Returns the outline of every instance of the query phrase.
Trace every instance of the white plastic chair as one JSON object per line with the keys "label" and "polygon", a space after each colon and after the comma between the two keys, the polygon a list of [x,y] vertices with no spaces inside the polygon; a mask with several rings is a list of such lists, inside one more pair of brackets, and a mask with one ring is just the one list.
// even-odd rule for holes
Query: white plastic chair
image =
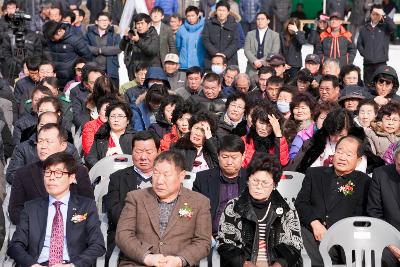
{"label": "white plastic chair", "polygon": [[[220,267],[220,256],[216,248],[211,248],[213,249],[212,258],[212,266],[215,267]],[[208,261],[207,257],[206,257],[202,259],[199,264],[199,267],[208,267]]]}
{"label": "white plastic chair", "polygon": [[286,171],[282,173],[286,176],[286,179],[281,179],[278,184],[277,189],[282,196],[287,202],[291,208],[294,208],[294,203],[300,190],[301,189],[305,174],[297,172]]}
{"label": "white plastic chair", "polygon": [[[101,223],[100,227],[104,238],[105,244],[107,244],[107,237],[108,221],[106,213],[103,213],[102,206],[103,208],[103,196],[107,194],[108,190],[109,180],[109,176],[113,173],[119,170],[129,167],[133,165],[131,155],[124,154],[120,155],[114,155],[106,157],[97,162],[89,171],[89,176],[92,184],[99,176],[100,180],[95,187],[94,192],[96,204],[98,210],[99,218]],[[97,267],[101,267],[105,266],[105,257],[104,255],[98,258],[96,264]],[[111,266],[118,266],[116,265],[108,265]]]}
{"label": "white plastic chair", "polygon": [[2,210],[4,214],[5,222],[5,230],[6,230],[4,242],[2,247],[0,251],[0,266],[5,267],[11,267],[15,265],[15,263],[13,259],[6,255],[7,249],[9,244],[16,229],[16,226],[11,223],[8,212],[8,207],[11,190],[11,186],[7,184],[6,187],[6,196],[3,202]]}
{"label": "white plastic chair", "polygon": [[[300,190],[301,190],[302,184],[305,176],[303,173],[288,171],[283,172],[283,173],[286,177],[286,179],[281,179],[278,185],[277,189],[282,196],[289,205],[290,207],[294,209],[294,203]],[[301,252],[301,254],[302,258],[304,267],[311,267],[311,260],[308,255],[305,249],[304,248]]]}
{"label": "white plastic chair", "polygon": [[[338,245],[342,247],[346,256],[346,267],[354,266],[359,267],[363,266],[363,258],[365,258],[365,267],[372,267],[372,251],[374,251],[375,259],[375,267],[380,267],[381,263],[382,253],[385,247],[392,244],[400,248],[400,233],[395,227],[384,221],[376,218],[366,217],[350,217],[338,221],[329,228],[320,244],[319,248],[325,267],[331,267],[332,265],[331,259],[328,253],[330,248],[335,245]],[[355,250],[355,263],[352,263],[352,251]]]}
{"label": "white plastic chair", "polygon": [[186,172],[186,177],[190,176],[190,178],[188,179],[185,178],[182,183],[185,188],[192,190],[193,184],[196,178],[196,173],[192,172]]}

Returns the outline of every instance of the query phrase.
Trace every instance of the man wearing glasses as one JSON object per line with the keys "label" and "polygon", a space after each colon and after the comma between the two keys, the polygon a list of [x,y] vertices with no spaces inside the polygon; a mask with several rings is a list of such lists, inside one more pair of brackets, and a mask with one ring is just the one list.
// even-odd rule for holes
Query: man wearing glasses
{"label": "man wearing glasses", "polygon": [[44,174],[41,180],[45,196],[27,203],[21,213],[21,221],[17,228],[9,247],[8,254],[21,266],[30,266],[34,267],[47,266],[62,266],[66,267],[83,266],[90,266],[94,264],[97,258],[104,254],[105,250],[104,240],[100,229],[100,225],[95,202],[91,199],[76,195],[70,191],[76,180],[79,167],[72,156],[64,152],[58,152],[48,157],[43,163],[42,170]]}
{"label": "man wearing glasses", "polygon": [[[46,197],[47,193],[43,181],[43,162],[50,156],[56,153],[65,151],[67,147],[67,133],[60,125],[51,123],[43,126],[38,132],[37,145],[37,152],[39,157],[39,161],[32,163],[17,170],[15,173],[11,190],[10,202],[8,209],[11,221],[14,224],[19,224],[21,212],[23,210],[25,202],[40,197]],[[94,196],[87,170],[84,166],[79,165],[77,168],[76,177],[74,184],[71,188],[72,193],[88,197],[94,199]]]}

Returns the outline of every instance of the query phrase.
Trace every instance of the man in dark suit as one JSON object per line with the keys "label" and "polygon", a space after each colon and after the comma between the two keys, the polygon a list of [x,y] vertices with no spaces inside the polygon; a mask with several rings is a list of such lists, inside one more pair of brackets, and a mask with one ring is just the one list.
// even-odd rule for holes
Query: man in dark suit
{"label": "man in dark suit", "polygon": [[64,151],[49,156],[43,163],[44,177],[44,186],[48,196],[30,201],[25,204],[21,214],[21,218],[10,244],[7,253],[12,258],[22,267],[59,266],[71,267],[90,266],[95,264],[97,258],[104,254],[105,250],[103,236],[100,229],[100,224],[94,200],[73,194],[69,189],[76,179],[78,166],[73,157]]}
{"label": "man in dark suit", "polygon": [[153,174],[153,168],[154,160],[159,152],[160,142],[155,136],[155,135],[148,131],[142,131],[135,134],[132,140],[132,156],[133,166],[117,171],[110,176],[110,180],[107,197],[108,201],[107,211],[109,227],[108,229],[107,246],[107,256],[110,256],[115,246],[115,232],[120,215],[125,204],[125,200],[128,192],[135,190],[147,188],[152,186],[151,181],[151,177]]}
{"label": "man in dark suit", "polygon": [[[57,124],[50,123],[43,126],[38,132],[37,153],[39,157],[39,161],[28,165],[19,169],[15,172],[11,192],[8,210],[12,224],[18,224],[20,219],[20,214],[24,207],[25,202],[40,197],[46,197],[47,193],[44,186],[43,179],[43,161],[45,160],[51,155],[55,153],[65,151],[67,144],[67,140],[68,136],[65,129]],[[86,167],[78,164],[76,178],[73,185],[71,187],[71,192],[94,199],[93,188],[92,188]]]}
{"label": "man in dark suit", "polygon": [[236,135],[226,135],[220,139],[220,145],[218,155],[219,163],[219,167],[207,170],[197,173],[192,190],[201,193],[210,199],[212,222],[212,233],[214,238],[218,233],[219,220],[224,211],[226,203],[230,200],[240,195],[247,183],[246,171],[241,168],[245,147],[244,143],[240,137]]}
{"label": "man in dark suit", "polygon": [[[396,148],[394,152],[395,164],[388,165],[377,168],[374,170],[369,190],[367,209],[367,214],[372,217],[378,218],[386,221],[400,231],[400,215],[399,211],[400,205],[400,148]],[[383,251],[382,265],[386,267],[396,267],[400,266],[400,248],[392,245]]]}
{"label": "man in dark suit", "polygon": [[[370,178],[364,173],[354,170],[361,160],[363,154],[361,141],[355,137],[347,136],[338,141],[333,159],[333,167],[323,167],[309,168],[307,172],[301,189],[297,197],[295,204],[302,226],[302,234],[304,245],[310,258],[313,266],[323,266],[323,261],[318,249],[319,243],[322,239],[328,228],[338,221],[348,217],[365,215],[367,201],[368,189]],[[330,252],[334,264],[343,264],[344,259],[342,251],[334,247]]]}
{"label": "man in dark suit", "polygon": [[152,179],[152,188],[132,191],[127,194],[126,202],[119,221],[116,232],[116,243],[123,253],[119,266],[193,266],[210,252],[211,230],[210,202],[205,196],[182,187],[182,183],[186,175],[184,159],[180,153],[175,151],[164,151],[154,160],[154,169]]}

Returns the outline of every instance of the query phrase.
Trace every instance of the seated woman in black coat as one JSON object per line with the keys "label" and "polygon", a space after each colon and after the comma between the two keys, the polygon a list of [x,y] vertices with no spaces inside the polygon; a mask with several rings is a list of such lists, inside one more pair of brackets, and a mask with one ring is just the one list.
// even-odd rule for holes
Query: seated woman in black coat
{"label": "seated woman in black coat", "polygon": [[175,108],[183,104],[183,98],[177,95],[170,95],[166,97],[161,101],[160,107],[155,117],[157,123],[152,123],[148,128],[148,130],[154,133],[160,141],[164,136],[164,135],[170,132],[173,124],[172,121],[172,114]]}
{"label": "seated woman in black coat", "polygon": [[248,180],[248,186],[238,197],[228,201],[220,220],[219,230],[217,240],[219,242],[218,251],[221,257],[221,266],[231,267],[254,266],[261,267],[268,266],[277,267],[288,266],[292,267],[301,266],[301,256],[300,252],[303,246],[300,230],[300,222],[296,210],[290,207],[276,189],[282,173],[279,161],[274,157],[262,152],[254,156],[247,170]]}
{"label": "seated woman in black coat", "polygon": [[205,111],[201,111],[193,115],[189,121],[190,131],[176,142],[171,149],[181,152],[185,159],[185,170],[191,172],[197,172],[213,168],[218,166],[218,156],[217,152],[218,148],[218,142],[215,136],[216,128],[216,121],[213,114]]}
{"label": "seated woman in black coat", "polygon": [[105,157],[117,154],[132,154],[132,140],[134,131],[129,124],[131,120],[132,114],[130,108],[125,103],[117,102],[119,103],[110,104],[106,110],[106,116],[108,121],[101,126],[95,135],[93,144],[85,160],[86,164],[89,168],[93,167],[98,161]]}

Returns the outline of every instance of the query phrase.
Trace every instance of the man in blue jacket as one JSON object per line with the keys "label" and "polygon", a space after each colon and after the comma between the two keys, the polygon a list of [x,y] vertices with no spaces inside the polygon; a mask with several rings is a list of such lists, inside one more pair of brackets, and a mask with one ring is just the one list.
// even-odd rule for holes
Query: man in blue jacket
{"label": "man in blue jacket", "polygon": [[56,67],[57,78],[59,79],[60,87],[64,87],[66,83],[74,78],[74,71],[73,67],[75,62],[78,57],[82,57],[88,61],[91,61],[93,57],[88,46],[84,40],[80,35],[75,34],[75,30],[71,28],[71,25],[61,23],[50,20],[43,25],[43,33],[48,45],[48,51],[45,51],[46,56],[52,59]]}
{"label": "man in blue jacket", "polygon": [[204,61],[205,51],[202,39],[201,34],[203,30],[205,22],[204,18],[199,16],[199,9],[193,6],[189,6],[185,12],[186,19],[183,25],[179,29],[176,35],[176,46],[179,53],[179,61],[181,69],[185,70],[194,66],[198,66],[204,69]]}

